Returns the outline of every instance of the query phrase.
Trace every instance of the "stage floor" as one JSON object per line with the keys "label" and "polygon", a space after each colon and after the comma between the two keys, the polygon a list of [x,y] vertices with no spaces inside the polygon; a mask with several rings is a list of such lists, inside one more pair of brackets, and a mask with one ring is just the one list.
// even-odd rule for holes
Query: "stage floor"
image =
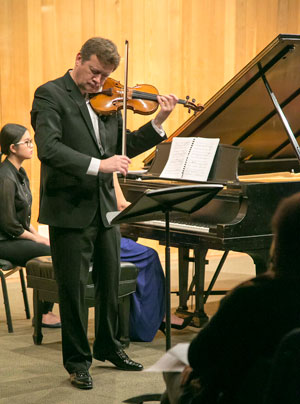
{"label": "stage floor", "polygon": [[[94,380],[94,389],[89,391],[81,391],[72,387],[68,380],[68,375],[62,367],[60,330],[50,329],[43,329],[44,338],[42,346],[34,346],[32,339],[32,331],[31,320],[26,320],[19,281],[15,275],[12,279],[8,279],[8,286],[14,330],[14,334],[8,334],[3,303],[1,298],[0,318],[0,404],[23,404],[27,403],[52,404],[56,403],[65,404],[117,404],[130,397],[146,393],[160,393],[165,389],[161,373],[137,372],[129,372],[119,371],[107,362],[103,363],[94,361],[91,368],[91,373]],[[252,261],[248,256],[241,254],[230,254],[216,285],[217,289],[229,289],[244,280],[254,276],[254,266]],[[146,369],[157,361],[165,351],[165,337],[159,330],[154,340],[150,343],[131,343],[127,352],[133,359],[142,363]],[[172,344],[190,341],[200,330],[191,326],[181,331],[172,329]],[[176,292],[178,284],[176,251],[172,250],[171,262],[172,284],[172,290]],[[211,251],[205,279],[208,283],[221,255]],[[211,296],[205,306],[206,313],[211,316],[217,309],[220,296]],[[92,344],[94,334],[93,319],[93,310],[91,308],[89,322],[89,336]],[[172,311],[176,309],[178,302],[177,294],[172,294]],[[28,289],[31,309],[32,309],[32,290]],[[159,249],[162,264],[164,262],[163,249]],[[53,310],[58,311],[57,304]]]}

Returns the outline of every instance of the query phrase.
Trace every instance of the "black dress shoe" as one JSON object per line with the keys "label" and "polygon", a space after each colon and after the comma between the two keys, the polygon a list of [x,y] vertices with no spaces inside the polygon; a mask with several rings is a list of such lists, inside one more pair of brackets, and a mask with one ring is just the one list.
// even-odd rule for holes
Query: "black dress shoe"
{"label": "black dress shoe", "polygon": [[77,371],[77,372],[70,374],[70,380],[72,384],[76,387],[80,389],[92,389],[93,387],[93,381],[88,371]]}
{"label": "black dress shoe", "polygon": [[117,368],[124,370],[133,371],[139,371],[143,370],[143,365],[139,363],[135,362],[129,358],[125,352],[121,349],[118,350],[111,353],[96,355],[94,355],[94,358],[98,360],[103,361],[107,360],[114,364]]}
{"label": "black dress shoe", "polygon": [[59,322],[57,323],[52,324],[42,323],[42,327],[45,328],[61,328],[61,323]]}
{"label": "black dress shoe", "polygon": [[[193,319],[193,314],[192,316],[186,317],[183,322],[182,324],[177,324],[171,323],[171,328],[179,330],[181,330],[187,327],[191,323]],[[160,324],[159,330],[163,332],[165,335],[165,331],[166,325],[165,321],[162,321],[161,326]]]}

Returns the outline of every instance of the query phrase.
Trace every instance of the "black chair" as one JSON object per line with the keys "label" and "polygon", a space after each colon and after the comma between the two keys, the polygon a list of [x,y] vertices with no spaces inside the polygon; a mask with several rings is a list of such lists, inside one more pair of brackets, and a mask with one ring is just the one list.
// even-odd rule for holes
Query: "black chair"
{"label": "black chair", "polygon": [[[53,269],[51,257],[39,257],[28,261],[26,265],[27,281],[27,287],[33,288],[34,328],[33,340],[35,344],[40,345],[43,339],[42,330],[42,323],[43,301],[59,303],[58,291]],[[138,273],[138,269],[134,264],[121,261],[119,289],[119,317],[119,329],[118,338],[124,347],[128,347],[130,342],[129,333],[130,299],[130,295],[136,291],[136,281]],[[86,303],[88,307],[94,307],[94,287],[91,272],[89,278],[86,293]]]}
{"label": "black chair", "polygon": [[30,319],[30,311],[29,307],[26,287],[24,277],[23,268],[15,265],[11,262],[6,260],[0,259],[0,274],[2,289],[5,308],[7,324],[9,333],[13,333],[13,328],[11,316],[10,306],[7,288],[6,278],[7,278],[16,272],[19,272],[24,303],[26,315],[26,319]]}

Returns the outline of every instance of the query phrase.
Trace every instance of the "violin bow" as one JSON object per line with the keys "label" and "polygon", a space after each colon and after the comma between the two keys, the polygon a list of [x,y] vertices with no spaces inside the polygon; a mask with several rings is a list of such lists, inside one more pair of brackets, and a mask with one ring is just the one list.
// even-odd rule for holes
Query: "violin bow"
{"label": "violin bow", "polygon": [[123,105],[123,118],[122,139],[122,155],[126,155],[126,139],[127,119],[127,99],[128,79],[128,51],[129,45],[128,40],[125,40],[125,59],[124,80],[124,84]]}

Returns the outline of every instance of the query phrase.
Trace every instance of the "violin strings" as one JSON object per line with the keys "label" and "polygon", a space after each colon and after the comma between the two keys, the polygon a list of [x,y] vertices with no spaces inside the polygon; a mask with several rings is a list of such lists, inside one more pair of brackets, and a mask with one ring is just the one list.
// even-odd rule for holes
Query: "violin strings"
{"label": "violin strings", "polygon": [[157,94],[148,93],[134,90],[132,93],[132,97],[135,98],[140,98],[150,100],[156,101],[157,99]]}
{"label": "violin strings", "polygon": [[[149,100],[157,101],[157,95],[159,94],[155,94],[134,90],[132,93],[132,98],[137,98]],[[182,104],[186,104],[187,102],[187,100],[178,99],[177,103]]]}

